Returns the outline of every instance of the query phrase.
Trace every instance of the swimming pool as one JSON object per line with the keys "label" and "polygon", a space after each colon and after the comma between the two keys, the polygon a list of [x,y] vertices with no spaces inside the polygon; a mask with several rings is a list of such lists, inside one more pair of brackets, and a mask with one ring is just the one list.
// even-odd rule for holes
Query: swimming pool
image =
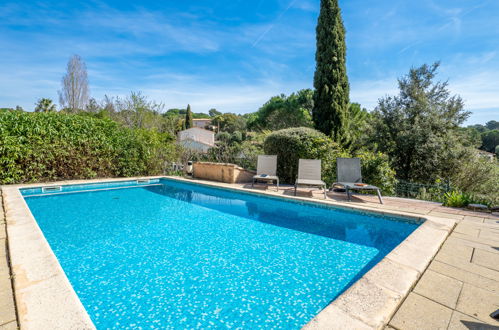
{"label": "swimming pool", "polygon": [[319,205],[207,187],[165,179],[145,183],[126,182],[94,185],[64,186],[62,191],[43,193],[37,189],[23,190],[24,198],[88,313],[98,328],[144,327],[171,328],[263,327],[300,328],[372,267],[417,228],[419,224],[393,218]]}

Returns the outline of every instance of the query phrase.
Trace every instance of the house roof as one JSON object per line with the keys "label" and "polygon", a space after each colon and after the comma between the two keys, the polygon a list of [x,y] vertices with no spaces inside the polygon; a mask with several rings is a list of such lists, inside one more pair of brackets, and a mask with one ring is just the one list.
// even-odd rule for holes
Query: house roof
{"label": "house roof", "polygon": [[188,137],[183,140],[179,141],[179,143],[186,143],[184,142],[188,141],[205,145],[211,147],[215,146],[215,144],[208,143],[204,141],[198,140],[193,139],[189,137]]}
{"label": "house roof", "polygon": [[204,129],[199,127],[191,127],[191,128],[178,132],[178,135],[177,135],[179,142],[185,143],[187,141],[191,141],[205,145],[210,146],[214,146],[215,140],[215,133],[209,130]]}
{"label": "house roof", "polygon": [[186,129],[178,132],[178,133],[187,131],[192,130],[199,130],[212,133],[215,134],[213,131],[209,130],[199,127],[193,127]]}

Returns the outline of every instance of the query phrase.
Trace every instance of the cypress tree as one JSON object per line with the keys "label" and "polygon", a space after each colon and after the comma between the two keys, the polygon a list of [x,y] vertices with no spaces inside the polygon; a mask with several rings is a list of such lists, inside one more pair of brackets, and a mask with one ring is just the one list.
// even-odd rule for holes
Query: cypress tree
{"label": "cypress tree", "polygon": [[192,128],[193,126],[193,117],[192,112],[189,104],[187,107],[187,109],[185,119],[185,125],[186,129]]}
{"label": "cypress tree", "polygon": [[314,97],[313,120],[316,128],[327,135],[331,136],[338,142],[341,138],[343,128],[346,124],[349,102],[349,86],[346,68],[346,53],[345,30],[341,16],[341,12],[338,4],[338,0],[321,0],[321,4],[320,13],[316,30],[316,41],[317,45],[316,56],[316,69],[314,77]]}

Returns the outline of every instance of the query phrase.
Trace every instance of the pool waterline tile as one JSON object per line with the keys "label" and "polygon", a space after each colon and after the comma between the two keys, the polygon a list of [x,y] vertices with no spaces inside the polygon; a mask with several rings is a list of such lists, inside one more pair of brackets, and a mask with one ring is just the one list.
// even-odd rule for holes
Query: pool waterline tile
{"label": "pool waterline tile", "polygon": [[[300,198],[284,197],[286,199],[290,199],[318,205],[328,205],[337,208],[338,206],[337,204],[329,202],[324,203],[321,201],[311,201],[306,198]],[[408,217],[417,221],[420,221],[425,218],[418,217],[413,214],[409,214],[401,212],[381,212],[389,216],[397,216]],[[380,214],[379,210],[374,210],[368,207],[356,207],[341,205],[341,208],[345,209],[350,209],[366,211],[371,213]],[[232,190],[241,190],[246,193],[255,194],[253,191],[249,192],[235,187],[228,187]],[[210,183],[209,186],[215,186],[223,188],[229,188],[222,184],[218,184]],[[89,182],[93,182],[107,181],[109,180],[93,180]],[[448,228],[452,227],[448,221],[444,221],[447,225]],[[372,269],[376,269],[382,265],[378,265]],[[181,181],[185,181],[181,179],[179,180],[175,178],[174,180]],[[282,197],[276,197],[281,200],[284,198]],[[263,193],[265,196],[270,194]],[[81,181],[78,183],[86,183]],[[255,193],[261,195],[262,193]],[[430,259],[433,256],[429,256]],[[8,188],[13,188],[12,186]],[[348,294],[344,293],[343,295]],[[170,180],[173,178],[169,178]],[[403,245],[404,243],[400,244]]]}

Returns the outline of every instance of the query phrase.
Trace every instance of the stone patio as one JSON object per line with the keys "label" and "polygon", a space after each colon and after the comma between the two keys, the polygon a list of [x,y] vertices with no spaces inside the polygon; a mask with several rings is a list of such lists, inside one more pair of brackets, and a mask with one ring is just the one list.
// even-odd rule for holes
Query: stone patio
{"label": "stone patio", "polygon": [[[397,211],[420,215],[433,216],[452,219],[459,222],[410,293],[386,326],[387,329],[499,329],[499,323],[491,318],[489,314],[499,308],[499,214],[489,214],[444,207],[437,203],[389,197],[385,197],[383,205],[379,204],[376,196],[364,195],[354,195],[352,202],[347,202],[344,194],[328,192],[328,200],[341,205],[364,205],[384,211]],[[0,201],[0,329],[16,329],[17,325],[10,273],[7,260],[5,225],[3,208]],[[262,184],[254,187],[270,194],[293,195],[294,190],[291,186],[283,187],[276,193],[274,187],[268,188]],[[319,190],[299,189],[298,196],[324,199],[322,194]],[[246,184],[219,184],[225,186],[251,188]],[[358,324],[366,325],[359,320]]]}
{"label": "stone patio", "polygon": [[1,192],[0,193],[0,329],[18,329],[16,318],[16,314],[12,289],[11,275],[8,260],[6,233],[6,227]]}
{"label": "stone patio", "polygon": [[499,329],[499,322],[492,319],[489,315],[499,308],[499,217],[485,214],[479,214],[471,215],[463,212],[457,214],[461,219],[415,287],[400,307],[388,325],[396,329]]}

